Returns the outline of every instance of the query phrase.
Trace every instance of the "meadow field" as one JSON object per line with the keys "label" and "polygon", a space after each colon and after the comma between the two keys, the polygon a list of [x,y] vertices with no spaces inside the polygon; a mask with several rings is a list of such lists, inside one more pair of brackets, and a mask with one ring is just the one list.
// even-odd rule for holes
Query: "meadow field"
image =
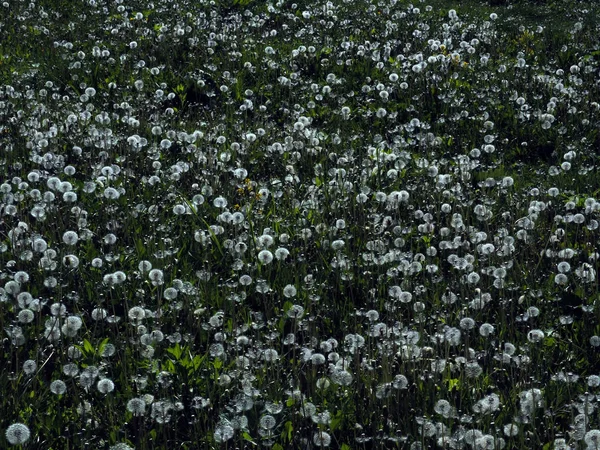
{"label": "meadow field", "polygon": [[290,0],[7,0],[0,5],[0,359],[0,449],[274,449],[600,449],[600,294],[599,290],[600,152],[600,7],[587,1],[520,1]]}

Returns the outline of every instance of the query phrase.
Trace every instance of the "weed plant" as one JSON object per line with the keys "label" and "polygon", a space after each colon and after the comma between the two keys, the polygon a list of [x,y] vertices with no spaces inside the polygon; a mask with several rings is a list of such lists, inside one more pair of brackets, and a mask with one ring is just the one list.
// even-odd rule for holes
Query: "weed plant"
{"label": "weed plant", "polygon": [[364,1],[113,1],[9,0],[0,5],[0,325],[3,334],[0,379],[0,447],[63,449],[405,448],[410,449],[600,449],[600,315],[598,283],[600,104],[600,26],[595,5],[583,2],[467,3],[450,10],[448,2]]}

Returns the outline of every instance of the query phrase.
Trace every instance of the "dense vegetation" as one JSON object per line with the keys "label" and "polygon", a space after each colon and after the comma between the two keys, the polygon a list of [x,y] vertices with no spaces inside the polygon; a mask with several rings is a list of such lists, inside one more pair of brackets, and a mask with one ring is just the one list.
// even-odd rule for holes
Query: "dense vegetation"
{"label": "dense vegetation", "polygon": [[448,2],[364,1],[111,1],[4,1],[0,18],[0,324],[4,334],[0,378],[0,447],[56,449],[297,448],[600,449],[600,316],[598,283],[600,104],[600,28],[596,6],[583,2],[469,2],[450,10]]}

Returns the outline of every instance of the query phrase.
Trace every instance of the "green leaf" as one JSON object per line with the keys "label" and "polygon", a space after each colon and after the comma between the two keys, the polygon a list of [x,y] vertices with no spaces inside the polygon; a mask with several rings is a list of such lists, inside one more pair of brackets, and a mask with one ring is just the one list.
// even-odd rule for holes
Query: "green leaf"
{"label": "green leaf", "polygon": [[204,358],[199,355],[196,355],[193,359],[193,364],[194,370],[198,370]]}
{"label": "green leaf", "polygon": [[102,355],[107,344],[108,344],[109,340],[109,338],[106,338],[102,340],[98,348],[97,354],[100,355]]}
{"label": "green leaf", "polygon": [[169,359],[167,359],[162,365],[164,370],[170,373],[175,373],[175,365],[173,361]]}
{"label": "green leaf", "polygon": [[253,441],[252,437],[246,432],[245,431],[242,435],[242,437],[245,441],[249,442],[254,445],[257,445],[255,441]]}
{"label": "green leaf", "polygon": [[183,351],[180,345],[177,343],[175,346],[167,349],[167,352],[174,356],[176,360],[180,360]]}
{"label": "green leaf", "polygon": [[288,442],[292,442],[293,430],[293,424],[291,421],[287,421],[284,426],[285,428],[284,432],[282,434]]}
{"label": "green leaf", "polygon": [[332,431],[336,430],[337,429],[341,426],[343,418],[343,414],[341,410],[340,410],[335,413],[335,414],[330,423],[330,427]]}
{"label": "green leaf", "polygon": [[446,382],[448,386],[448,390],[450,391],[455,390],[459,390],[460,386],[460,380],[458,379],[447,379]]}
{"label": "green leaf", "polygon": [[84,353],[91,354],[95,353],[93,345],[88,341],[89,340],[84,339],[83,344]]}

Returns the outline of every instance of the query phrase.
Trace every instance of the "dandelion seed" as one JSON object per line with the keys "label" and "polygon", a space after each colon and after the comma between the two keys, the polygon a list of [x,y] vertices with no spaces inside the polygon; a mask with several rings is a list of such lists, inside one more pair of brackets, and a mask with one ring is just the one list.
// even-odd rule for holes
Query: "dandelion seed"
{"label": "dandelion seed", "polygon": [[600,430],[596,429],[594,429],[587,432],[584,437],[584,441],[590,450],[592,450],[590,449],[596,450],[600,449]]}
{"label": "dandelion seed", "polygon": [[274,349],[267,349],[263,351],[262,355],[262,359],[266,362],[274,362],[278,360],[279,358],[278,352]]}
{"label": "dandelion seed", "polygon": [[465,366],[465,375],[469,378],[476,378],[482,374],[483,370],[481,366],[475,361],[469,361]]}
{"label": "dandelion seed", "polygon": [[314,353],[316,354],[311,355],[311,361],[313,365],[321,365],[325,364],[326,360],[325,356],[323,354],[319,353]]}
{"label": "dandelion seed", "polygon": [[376,322],[379,318],[379,313],[375,310],[369,310],[365,315],[370,322]]}
{"label": "dandelion seed", "polygon": [[247,286],[251,284],[252,282],[252,277],[246,274],[247,275],[242,275],[239,280],[239,283],[243,286]]}
{"label": "dandelion seed", "polygon": [[138,306],[133,306],[128,312],[128,316],[130,320],[135,321],[140,321],[144,319],[146,315],[144,309]]}
{"label": "dandelion seed", "polygon": [[102,308],[96,308],[92,310],[91,315],[92,319],[96,321],[105,320],[108,315],[108,313],[106,309]]}
{"label": "dandelion seed", "polygon": [[120,194],[116,189],[111,187],[107,187],[104,191],[104,197],[110,200],[115,200],[119,198],[120,196]]}
{"label": "dandelion seed", "polygon": [[32,247],[33,251],[37,253],[43,253],[47,250],[48,246],[46,241],[44,239],[40,238],[36,238],[33,240]]}
{"label": "dandelion seed", "polygon": [[475,272],[472,272],[467,275],[467,280],[469,284],[474,284],[472,285],[478,284],[480,280],[480,276],[479,274]]}
{"label": "dandelion seed", "polygon": [[135,416],[143,416],[145,413],[146,406],[146,402],[141,398],[134,398],[128,401],[126,406],[128,411],[130,412]]}
{"label": "dandelion seed", "polygon": [[[50,311],[53,317],[54,316],[62,316],[66,315],[66,307],[64,304],[60,303],[53,303],[50,307]],[[46,328],[53,328],[57,325],[55,320],[51,320],[47,322],[46,323]]]}
{"label": "dandelion seed", "polygon": [[341,240],[337,239],[339,240],[334,240],[331,244],[331,246],[332,250],[336,251],[340,251],[345,245],[345,244],[344,240]]}
{"label": "dandelion seed", "polygon": [[327,378],[319,378],[316,382],[316,387],[321,390],[325,390],[329,388],[330,384],[331,384],[329,379]]}
{"label": "dandelion seed", "polygon": [[348,386],[352,384],[353,378],[352,374],[344,370],[334,370],[331,374],[330,378],[333,383],[338,384],[342,386]]}
{"label": "dandelion seed", "polygon": [[450,327],[444,331],[444,337],[446,341],[450,345],[455,346],[460,344],[461,338],[461,332],[458,328]]}
{"label": "dandelion seed", "polygon": [[148,277],[151,282],[154,286],[158,286],[163,284],[164,282],[164,276],[162,270],[158,269],[153,269],[148,273]]}
{"label": "dandelion seed", "polygon": [[475,440],[475,448],[479,450],[493,450],[497,448],[496,446],[495,439],[492,435],[484,435]]}
{"label": "dandelion seed", "polygon": [[532,306],[527,309],[526,314],[527,317],[538,317],[540,313],[540,311],[537,307],[533,306]]}
{"label": "dandelion seed", "polygon": [[368,196],[364,193],[359,193],[356,197],[355,199],[357,203],[362,204],[366,203],[368,200]]}
{"label": "dandelion seed", "polygon": [[102,259],[100,258],[94,258],[91,262],[91,266],[94,268],[100,268],[102,267],[104,263]]}
{"label": "dandelion seed", "polygon": [[17,271],[14,275],[13,277],[14,281],[15,281],[20,284],[23,284],[28,282],[30,278],[27,272],[21,271]]}
{"label": "dandelion seed", "polygon": [[109,450],[134,450],[132,447],[124,443],[117,443],[109,448]]}
{"label": "dandelion seed", "polygon": [[409,384],[408,379],[403,375],[396,375],[393,381],[392,382],[392,386],[396,389],[407,389]]}
{"label": "dandelion seed", "polygon": [[425,437],[431,437],[435,436],[437,429],[436,431],[435,425],[434,423],[428,420],[427,420],[421,423],[421,434]]}
{"label": "dandelion seed", "polygon": [[391,286],[388,291],[388,295],[393,298],[397,300],[400,296],[402,292],[402,289],[399,287],[401,286],[394,285],[396,286]]}
{"label": "dandelion seed", "polygon": [[79,266],[80,262],[78,257],[74,255],[66,255],[62,260],[64,266],[68,268],[75,269]]}
{"label": "dandelion seed", "polygon": [[30,437],[30,431],[28,427],[24,424],[20,423],[14,423],[7,428],[6,433],[6,437],[8,441],[11,445],[17,445],[24,444]]}
{"label": "dandelion seed", "polygon": [[79,403],[76,408],[77,413],[81,416],[89,414],[92,410],[91,405],[88,401],[84,401],[84,402]]}
{"label": "dandelion seed", "polygon": [[532,343],[536,343],[540,342],[544,339],[545,335],[543,331],[541,330],[535,329],[537,330],[532,330],[528,332],[527,337],[528,341]]}
{"label": "dandelion seed", "polygon": [[116,347],[112,344],[111,343],[107,343],[104,347],[104,348],[101,354],[102,357],[106,358],[114,355],[116,351]]}
{"label": "dandelion seed", "polygon": [[259,426],[265,430],[269,430],[273,429],[276,425],[276,419],[271,415],[265,415],[260,418],[259,422]]}
{"label": "dandelion seed", "polygon": [[79,369],[77,365],[73,363],[68,363],[63,366],[63,374],[70,377],[74,377],[78,375],[79,373]]}
{"label": "dandelion seed", "polygon": [[590,387],[596,387],[600,386],[600,376],[596,375],[590,375],[587,379],[587,385]]}
{"label": "dandelion seed", "polygon": [[519,428],[516,424],[512,423],[504,426],[503,431],[506,436],[511,437],[517,436],[519,432]]}
{"label": "dandelion seed", "polygon": [[507,355],[512,356],[516,351],[516,347],[512,343],[508,343],[508,342],[504,344],[504,351]]}
{"label": "dandelion seed", "polygon": [[192,197],[192,203],[197,206],[198,206],[204,203],[205,199],[203,195],[199,194],[197,194]]}
{"label": "dandelion seed", "polygon": [[211,344],[209,348],[209,354],[213,357],[221,357],[225,352],[224,346],[220,343],[214,343],[216,344]]}
{"label": "dandelion seed", "polygon": [[151,343],[155,343],[162,342],[164,339],[164,335],[162,331],[158,330],[153,330],[149,335],[150,344]]}
{"label": "dandelion seed", "polygon": [[63,234],[63,242],[68,245],[71,246],[76,245],[79,239],[77,232],[73,231],[68,231]]}
{"label": "dandelion seed", "polygon": [[288,317],[298,320],[301,319],[304,315],[304,308],[300,305],[292,305],[290,308],[286,313]]}
{"label": "dandelion seed", "polygon": [[83,323],[82,319],[80,317],[76,316],[70,316],[66,318],[64,322],[63,327],[77,331],[78,330],[82,327]]}
{"label": "dandelion seed", "polygon": [[403,303],[407,303],[411,302],[412,298],[412,294],[410,292],[404,291],[400,294],[399,299],[399,301]]}
{"label": "dandelion seed", "polygon": [[35,316],[33,312],[29,309],[23,309],[18,313],[17,318],[20,323],[30,323],[34,320]]}
{"label": "dandelion seed", "polygon": [[217,328],[223,325],[224,321],[224,313],[222,312],[218,312],[212,316],[209,320],[209,325],[214,328]]}
{"label": "dandelion seed", "polygon": [[559,272],[562,273],[566,273],[570,271],[571,269],[571,267],[569,263],[565,261],[563,261],[559,263],[557,267]]}
{"label": "dandelion seed", "polygon": [[33,360],[26,360],[23,364],[23,371],[27,377],[32,375],[36,373],[37,368],[37,363]]}
{"label": "dandelion seed", "polygon": [[319,431],[314,434],[313,439],[314,444],[319,447],[328,447],[331,443],[331,437],[327,432],[323,431]]}
{"label": "dandelion seed", "polygon": [[99,380],[97,384],[97,388],[99,392],[106,395],[107,394],[113,391],[115,386],[114,385],[113,381],[107,378],[106,378]]}
{"label": "dandelion seed", "polygon": [[213,205],[218,208],[222,208],[221,209],[226,207],[228,202],[227,201],[224,197],[220,196],[217,196],[213,201]]}
{"label": "dandelion seed", "polygon": [[234,428],[227,424],[221,424],[216,427],[214,434],[214,440],[219,443],[223,443],[233,438],[234,434]]}
{"label": "dandelion seed", "polygon": [[434,407],[434,411],[439,414],[443,416],[445,418],[449,418],[450,416],[453,412],[453,408],[452,405],[446,400],[442,399],[437,401]]}
{"label": "dandelion seed", "polygon": [[258,257],[259,262],[264,265],[271,263],[273,259],[273,254],[268,250],[264,249],[259,252]]}
{"label": "dandelion seed", "polygon": [[178,290],[172,287],[168,287],[163,293],[163,298],[167,300],[174,300],[178,295]]}
{"label": "dandelion seed", "polygon": [[479,331],[479,332],[482,337],[488,337],[493,334],[495,330],[494,326],[488,323],[485,323],[480,326]]}
{"label": "dandelion seed", "polygon": [[291,298],[296,296],[297,292],[296,287],[288,284],[284,288],[283,293],[286,298]]}
{"label": "dandelion seed", "polygon": [[62,395],[67,392],[67,387],[65,383],[61,380],[54,380],[50,385],[50,391],[56,395]]}
{"label": "dandelion seed", "polygon": [[560,285],[566,285],[568,282],[568,278],[564,273],[560,273],[554,276],[556,277],[554,278],[555,284]]}

